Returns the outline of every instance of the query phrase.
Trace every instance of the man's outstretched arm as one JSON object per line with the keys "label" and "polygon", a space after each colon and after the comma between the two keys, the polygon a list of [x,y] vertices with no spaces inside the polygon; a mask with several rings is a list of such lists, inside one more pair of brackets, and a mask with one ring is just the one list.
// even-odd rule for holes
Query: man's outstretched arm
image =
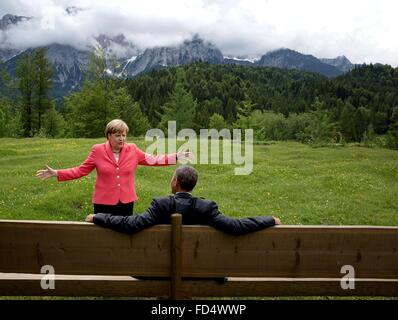
{"label": "man's outstretched arm", "polygon": [[237,219],[229,217],[224,215],[219,211],[216,203],[212,201],[212,206],[210,211],[209,224],[210,225],[219,230],[227,233],[237,235],[241,235],[271,227],[281,223],[279,219],[272,216],[262,216],[252,217]]}
{"label": "man's outstretched arm", "polygon": [[87,216],[86,221],[95,223],[97,225],[117,231],[130,234],[135,233],[142,230],[150,227],[158,223],[159,212],[156,201],[154,199],[149,207],[145,213],[139,215],[125,216],[117,216],[103,213],[99,213],[92,215]]}

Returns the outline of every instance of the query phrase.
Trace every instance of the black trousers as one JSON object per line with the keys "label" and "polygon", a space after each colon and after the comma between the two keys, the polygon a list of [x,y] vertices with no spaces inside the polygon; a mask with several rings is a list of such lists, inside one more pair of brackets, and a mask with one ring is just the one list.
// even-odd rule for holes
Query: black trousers
{"label": "black trousers", "polygon": [[115,205],[111,205],[95,204],[94,202],[94,214],[99,213],[106,213],[114,215],[129,216],[133,214],[133,212],[134,202],[127,203],[123,203],[119,201],[119,203]]}

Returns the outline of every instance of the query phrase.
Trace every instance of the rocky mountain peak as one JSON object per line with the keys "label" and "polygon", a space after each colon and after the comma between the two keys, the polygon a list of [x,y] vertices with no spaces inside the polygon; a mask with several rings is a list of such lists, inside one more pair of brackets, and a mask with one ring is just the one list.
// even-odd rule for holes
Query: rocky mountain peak
{"label": "rocky mountain peak", "polygon": [[326,58],[320,59],[320,60],[325,63],[336,67],[344,72],[350,71],[350,70],[354,68],[354,66],[348,58],[343,55],[342,55],[332,59],[324,59]]}
{"label": "rocky mountain peak", "polygon": [[223,54],[218,48],[209,42],[205,41],[196,35],[190,40],[185,40],[181,45],[173,47],[159,47],[147,49],[135,59],[130,59],[126,61],[120,66],[119,75],[125,77],[132,77],[156,68],[177,66],[197,61],[204,61],[212,63],[223,63]]}
{"label": "rocky mountain peak", "polygon": [[70,15],[75,15],[79,13],[79,12],[84,10],[84,9],[76,7],[77,6],[71,6],[69,7],[68,7],[64,10]]}
{"label": "rocky mountain peak", "polygon": [[18,24],[20,22],[27,21],[31,19],[32,19],[32,17],[20,16],[13,15],[11,14],[5,14],[0,21],[0,30],[4,30],[3,31],[14,25]]}
{"label": "rocky mountain peak", "polygon": [[312,55],[303,54],[293,50],[282,48],[284,49],[279,49],[269,52],[261,57],[261,58],[257,65],[261,66],[265,66],[276,67],[284,69],[293,69],[304,70],[308,71],[322,74],[331,77],[336,76],[343,73],[339,68],[333,65],[324,62],[318,59]]}
{"label": "rocky mountain peak", "polygon": [[8,39],[7,30],[17,25],[18,23],[30,20],[33,17],[20,16],[9,14],[5,14],[0,21],[0,61],[6,61],[21,53],[21,49],[11,48],[7,41]]}
{"label": "rocky mountain peak", "polygon": [[122,60],[128,59],[133,56],[137,56],[140,52],[138,48],[134,44],[127,40],[123,34],[119,34],[114,36],[110,36],[103,34],[94,37],[94,42],[93,44],[94,50],[102,50],[107,58],[114,58]]}

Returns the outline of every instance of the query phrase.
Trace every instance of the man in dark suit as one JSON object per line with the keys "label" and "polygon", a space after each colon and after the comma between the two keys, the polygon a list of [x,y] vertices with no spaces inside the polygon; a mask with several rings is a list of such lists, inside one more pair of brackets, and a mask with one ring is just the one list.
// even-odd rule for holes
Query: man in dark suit
{"label": "man in dark suit", "polygon": [[87,215],[86,222],[93,222],[98,225],[118,231],[131,234],[152,226],[159,224],[170,224],[171,214],[176,213],[182,214],[182,223],[186,225],[194,225],[198,224],[211,226],[221,231],[236,235],[240,235],[245,234],[281,224],[278,218],[270,216],[262,216],[236,219],[225,216],[218,210],[218,206],[215,202],[192,196],[191,192],[194,188],[197,182],[198,176],[196,170],[190,166],[181,166],[175,170],[171,182],[172,196],[153,199],[151,205],[143,214],[130,216],[120,216],[102,213],[93,214]]}

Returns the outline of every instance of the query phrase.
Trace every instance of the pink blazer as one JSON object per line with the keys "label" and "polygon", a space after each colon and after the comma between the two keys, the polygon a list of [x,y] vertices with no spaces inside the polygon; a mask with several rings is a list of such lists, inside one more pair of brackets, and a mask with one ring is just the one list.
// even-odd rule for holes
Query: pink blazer
{"label": "pink blazer", "polygon": [[109,142],[101,144],[97,144],[93,146],[90,153],[85,161],[79,166],[73,168],[58,170],[58,181],[65,181],[79,178],[88,175],[95,167],[97,174],[95,188],[92,201],[97,204],[116,205],[120,200],[123,204],[138,200],[135,189],[135,171],[138,165],[163,166],[176,164],[176,153],[156,156],[145,153],[141,150],[133,143],[125,144],[121,150],[118,163],[115,159]]}

